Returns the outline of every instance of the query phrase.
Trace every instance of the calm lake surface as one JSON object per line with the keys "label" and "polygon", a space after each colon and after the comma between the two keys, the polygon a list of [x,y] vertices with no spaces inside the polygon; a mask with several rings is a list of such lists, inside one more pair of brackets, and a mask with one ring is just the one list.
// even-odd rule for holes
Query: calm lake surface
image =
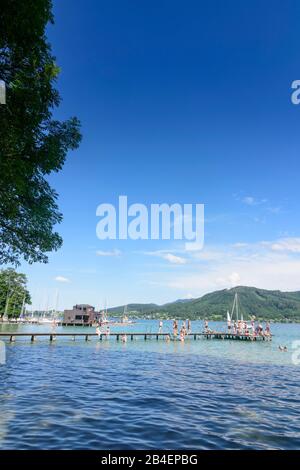
{"label": "calm lake surface", "polygon": [[[59,338],[52,344],[44,338],[31,345],[30,339],[17,339],[16,343],[6,343],[6,365],[0,365],[0,449],[253,449],[296,449],[300,447],[300,366],[292,362],[297,356],[292,341],[300,341],[300,324],[272,324],[273,342],[223,341],[200,339],[195,342],[192,338],[184,343],[137,339],[123,344],[113,339],[99,341],[95,338],[88,342],[77,338],[75,342],[65,338]],[[126,326],[126,332],[158,332],[158,321],[139,321],[134,325]],[[51,326],[0,325],[0,332],[12,331],[51,331]],[[93,332],[91,328],[59,328],[55,331]],[[203,331],[203,322],[192,322],[193,332]],[[278,344],[287,345],[289,352],[279,352]],[[164,332],[171,332],[171,322],[164,322]],[[210,322],[210,328],[221,329],[221,324]],[[110,331],[121,331],[116,327]]]}

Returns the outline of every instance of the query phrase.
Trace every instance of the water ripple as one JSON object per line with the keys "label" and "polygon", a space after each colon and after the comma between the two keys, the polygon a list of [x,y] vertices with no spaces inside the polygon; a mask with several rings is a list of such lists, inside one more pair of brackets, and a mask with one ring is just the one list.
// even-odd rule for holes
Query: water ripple
{"label": "water ripple", "polygon": [[296,449],[299,445],[300,434],[299,407],[299,369],[271,364],[247,364],[229,361],[219,357],[148,350],[134,343],[124,348],[120,345],[106,345],[77,343],[76,347],[68,342],[52,345],[42,343],[38,345],[21,344],[8,346],[8,364],[0,369],[0,449],[119,449]]}

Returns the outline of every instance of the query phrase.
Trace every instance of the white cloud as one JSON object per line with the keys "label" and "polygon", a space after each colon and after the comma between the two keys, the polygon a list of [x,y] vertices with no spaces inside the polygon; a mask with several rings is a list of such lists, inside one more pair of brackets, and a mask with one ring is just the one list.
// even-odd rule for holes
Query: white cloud
{"label": "white cloud", "polygon": [[116,249],[115,249],[111,251],[102,251],[100,250],[96,251],[96,255],[98,256],[107,257],[117,257],[121,255],[123,253],[120,250]]}
{"label": "white cloud", "polygon": [[189,299],[190,300],[194,298],[192,294],[193,293],[188,292],[190,293],[188,293],[182,298],[185,299]]}
{"label": "white cloud", "polygon": [[233,287],[239,285],[240,281],[241,281],[241,277],[240,276],[237,272],[234,272],[229,275],[229,280],[232,286]]}
{"label": "white cloud", "polygon": [[271,244],[271,249],[274,251],[285,252],[300,253],[300,238],[283,238]]}
{"label": "white cloud", "polygon": [[185,258],[171,254],[172,253],[162,254],[162,258],[168,261],[173,264],[180,264],[178,265],[186,264],[187,260]]}
{"label": "white cloud", "polygon": [[191,253],[191,255],[194,259],[198,260],[207,261],[219,260],[218,259],[224,258],[225,255],[223,251],[210,249],[205,249],[202,251],[198,251],[194,253]]}
{"label": "white cloud", "polygon": [[266,224],[266,218],[264,217],[254,217],[253,220],[255,223],[260,224]]}
{"label": "white cloud", "polygon": [[54,280],[58,282],[65,283],[69,283],[71,282],[70,279],[67,278],[62,276],[56,276]]}
{"label": "white cloud", "polygon": [[157,257],[165,260],[170,262],[172,264],[182,265],[187,263],[187,258],[173,254],[178,252],[181,253],[185,251],[183,250],[168,250],[170,251],[162,250],[155,250],[157,251],[153,251],[139,252],[139,253],[144,255]]}
{"label": "white cloud", "polygon": [[245,197],[242,200],[242,202],[248,205],[254,205],[255,203],[255,199],[253,197],[249,196]]}
{"label": "white cloud", "polygon": [[[193,298],[218,289],[230,288],[239,285],[254,286],[260,288],[291,291],[300,290],[300,238],[294,238],[285,238],[277,240],[243,244],[242,243],[220,246],[218,250],[219,256],[212,257],[204,264],[197,258],[193,257],[184,272],[171,271],[160,277],[163,286],[182,291],[182,296],[186,291],[191,292]],[[237,244],[239,249],[235,249]],[[177,296],[181,296],[179,291]],[[211,251],[215,252],[216,248]]]}
{"label": "white cloud", "polygon": [[264,204],[267,202],[267,199],[256,199],[255,197],[251,196],[247,196],[243,198],[242,197],[242,202],[247,205],[251,206],[255,206],[259,205]]}
{"label": "white cloud", "polygon": [[201,272],[192,272],[179,276],[175,273],[171,273],[165,279],[165,285],[171,288],[179,290],[192,292],[194,297],[219,289],[227,288],[239,285],[254,286],[260,288],[286,290],[293,291],[300,290],[300,281],[299,277],[300,269],[300,260],[293,260],[282,258],[279,262],[279,259],[273,260],[263,258],[261,259],[253,259],[245,261],[226,263],[211,267],[211,268]]}
{"label": "white cloud", "polygon": [[157,286],[179,291],[168,295],[183,298],[188,291],[192,297],[198,297],[204,294],[215,290],[231,288],[237,285],[253,286],[272,290],[295,291],[300,290],[300,237],[288,238],[283,237],[276,240],[264,241],[259,241],[252,243],[240,242],[223,245],[207,245],[202,252],[188,253],[183,250],[169,251],[163,251],[146,252],[146,254],[166,259],[171,263],[185,264],[184,270],[170,269],[151,273],[149,283],[155,279]]}
{"label": "white cloud", "polygon": [[278,207],[269,207],[267,208],[268,212],[272,213],[273,214],[279,214],[281,211],[281,207],[277,206]]}

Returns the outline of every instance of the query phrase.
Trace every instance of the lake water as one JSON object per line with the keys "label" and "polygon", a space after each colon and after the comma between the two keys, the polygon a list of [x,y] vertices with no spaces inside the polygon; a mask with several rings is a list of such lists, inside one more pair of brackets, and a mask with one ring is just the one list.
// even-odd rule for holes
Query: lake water
{"label": "lake water", "polygon": [[[296,365],[297,351],[293,349],[293,341],[300,341],[300,324],[277,324],[272,326],[273,342],[223,341],[201,339],[197,340],[189,339],[185,343],[138,339],[123,344],[114,338],[86,342],[82,339],[59,338],[51,345],[47,339],[40,339],[31,345],[29,338],[17,339],[16,343],[6,343],[7,363],[0,366],[0,449],[269,449],[299,449],[300,435],[300,365]],[[126,332],[158,332],[158,321],[140,321],[126,328]],[[51,331],[50,326],[0,325],[0,331]],[[93,332],[92,328],[57,328],[56,331]],[[193,331],[202,332],[203,322],[192,322]],[[279,352],[278,344],[287,345],[289,352]],[[171,331],[171,322],[164,322],[164,331]],[[222,325],[210,322],[210,328],[220,329]],[[121,328],[111,328],[112,333]]]}

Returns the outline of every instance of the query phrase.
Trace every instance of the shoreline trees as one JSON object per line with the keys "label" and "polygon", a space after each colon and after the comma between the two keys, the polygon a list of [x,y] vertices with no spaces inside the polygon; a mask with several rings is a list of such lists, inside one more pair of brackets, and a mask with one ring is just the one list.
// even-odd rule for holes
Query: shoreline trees
{"label": "shoreline trees", "polygon": [[24,309],[26,304],[31,304],[31,299],[30,294],[27,288],[27,279],[25,274],[17,273],[13,268],[9,268],[0,270],[0,319],[6,316],[9,318],[15,318],[19,317]]}

